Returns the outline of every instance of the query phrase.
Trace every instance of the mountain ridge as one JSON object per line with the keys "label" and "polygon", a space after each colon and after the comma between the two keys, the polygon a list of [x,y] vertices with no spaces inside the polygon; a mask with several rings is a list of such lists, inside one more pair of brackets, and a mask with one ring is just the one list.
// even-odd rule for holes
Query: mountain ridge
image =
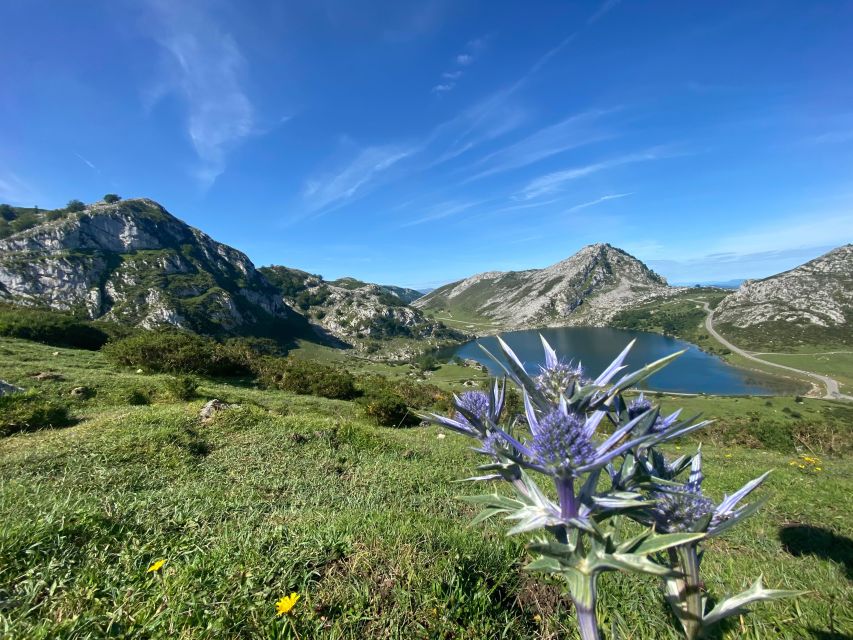
{"label": "mountain ridge", "polygon": [[414,302],[415,307],[460,318],[460,322],[476,324],[481,321],[494,324],[501,329],[518,329],[539,326],[563,326],[579,324],[602,326],[616,313],[627,306],[670,294],[674,289],[667,284],[666,280],[630,254],[607,243],[597,243],[584,247],[570,257],[544,268],[519,271],[487,271],[440,287]]}

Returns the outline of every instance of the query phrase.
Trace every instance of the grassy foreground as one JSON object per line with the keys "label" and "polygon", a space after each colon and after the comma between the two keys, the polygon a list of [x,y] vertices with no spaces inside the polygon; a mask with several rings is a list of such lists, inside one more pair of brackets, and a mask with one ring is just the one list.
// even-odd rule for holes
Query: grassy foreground
{"label": "grassy foreground", "polygon": [[[175,402],[167,396],[168,376],[138,374],[110,367],[99,353],[60,349],[14,340],[0,340],[0,378],[65,398],[79,384],[94,388],[95,398],[74,401],[75,426],[0,438],[0,638],[148,637],[157,638],[574,638],[571,606],[558,589],[524,573],[524,539],[506,539],[502,522],[469,528],[474,509],[455,498],[478,490],[454,481],[467,476],[477,460],[460,438],[434,427],[399,430],[377,428],[361,418],[356,404],[255,389],[246,384],[203,381],[197,401]],[[765,605],[722,630],[725,638],[844,638],[853,633],[853,516],[850,511],[853,470],[849,453],[807,464],[792,451],[727,445],[716,430],[704,440],[708,492],[718,499],[768,468],[775,469],[763,491],[772,498],[758,515],[709,545],[703,568],[709,593],[718,597],[744,588],[761,573],[767,587],[806,590],[800,599]],[[607,573],[602,580],[601,618],[607,634],[613,626],[623,639],[675,638],[655,580]],[[663,399],[665,409],[703,410],[733,428],[774,411],[773,420],[838,424],[850,414],[841,404],[787,399]],[[205,398],[216,397],[235,404],[204,424],[196,417]],[[294,590],[303,596],[289,616],[277,617],[274,602]],[[154,404],[128,405],[129,391],[143,386]],[[35,382],[30,374],[50,369],[65,379]],[[166,562],[158,572],[146,571],[159,558]],[[686,452],[694,442],[678,444]]]}

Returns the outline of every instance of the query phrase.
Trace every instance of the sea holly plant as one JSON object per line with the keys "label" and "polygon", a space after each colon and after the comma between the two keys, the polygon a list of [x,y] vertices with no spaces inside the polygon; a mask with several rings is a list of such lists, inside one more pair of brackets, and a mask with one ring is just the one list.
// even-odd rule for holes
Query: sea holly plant
{"label": "sea holly plant", "polygon": [[[451,416],[424,413],[421,417],[477,441],[473,449],[487,459],[470,481],[506,480],[513,488],[514,497],[496,493],[465,498],[483,508],[473,523],[499,515],[513,523],[507,534],[533,534],[529,548],[536,558],[526,568],[561,577],[575,606],[580,634],[584,640],[600,638],[596,616],[597,578],[604,571],[622,571],[657,576],[664,580],[669,600],[689,638],[752,600],[774,597],[759,584],[751,591],[724,602],[702,618],[704,603],[695,603],[687,581],[693,579],[687,560],[696,559],[696,585],[698,590],[698,542],[748,515],[753,507],[736,508],[738,501],[761,482],[728,498],[714,510],[709,502],[683,500],[689,525],[676,524],[672,514],[682,514],[675,506],[684,489],[676,477],[696,461],[685,457],[670,463],[654,447],[702,427],[706,422],[680,418],[679,411],[665,417],[642,396],[627,404],[621,394],[671,362],[681,351],[626,374],[624,361],[633,342],[595,379],[587,378],[582,367],[560,359],[544,338],[545,362],[538,375],[530,376],[512,349],[498,337],[504,360],[489,355],[505,369],[505,381],[495,381],[488,392],[474,391],[455,397],[455,413]],[[522,389],[524,416],[504,415],[506,378]],[[647,527],[635,537],[622,539],[620,522],[627,516]],[[552,484],[554,500],[538,485],[537,476]],[[694,615],[703,622],[685,627],[684,620]]]}
{"label": "sea holly plant", "polygon": [[[653,477],[649,483],[649,496],[654,505],[632,515],[640,522],[654,525],[659,531],[703,533],[706,538],[718,535],[755,512],[767,500],[759,500],[749,504],[739,505],[745,498],[764,482],[769,472],[747,483],[740,489],[717,504],[703,494],[701,486],[703,480],[701,448],[691,460],[678,459],[675,465],[668,464],[662,454],[656,455],[652,468]],[[723,600],[708,611],[707,599],[702,596],[700,569],[702,554],[699,549],[700,541],[694,540],[668,549],[669,564],[677,572],[664,578],[665,596],[688,639],[699,638],[713,626],[726,618],[741,614],[750,603],[799,595],[794,591],[764,589],[761,577],[746,591]],[[685,483],[677,484],[665,478],[657,479],[653,474],[669,475],[674,468],[683,468],[687,462],[690,466],[690,475]]]}

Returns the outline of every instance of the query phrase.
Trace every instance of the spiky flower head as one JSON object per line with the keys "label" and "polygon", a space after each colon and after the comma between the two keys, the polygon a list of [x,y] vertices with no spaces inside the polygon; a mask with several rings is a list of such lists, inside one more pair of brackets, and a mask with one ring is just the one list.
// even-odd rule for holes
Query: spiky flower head
{"label": "spiky flower head", "polygon": [[633,419],[643,414],[652,408],[652,403],[641,393],[637,399],[633,400],[629,403],[627,408],[629,419]]}
{"label": "spiky flower head", "polygon": [[585,420],[573,414],[556,409],[539,419],[537,429],[528,445],[535,463],[555,470],[561,475],[571,475],[573,470],[592,462],[596,456],[596,449],[585,430]]}
{"label": "spiky flower head", "polygon": [[[482,421],[488,416],[490,404],[489,403],[489,397],[485,392],[479,391],[470,391],[462,394],[458,399],[457,405]],[[457,411],[454,416],[455,420],[467,426],[472,426],[468,418],[464,416],[462,412]]]}
{"label": "spiky flower head", "polygon": [[562,394],[569,395],[573,386],[581,383],[583,376],[583,367],[563,360],[559,360],[541,368],[541,373],[534,378],[536,388],[552,401],[557,401]]}
{"label": "spiky flower head", "polygon": [[653,493],[651,497],[657,501],[653,511],[653,517],[659,531],[670,533],[690,531],[695,523],[702,518],[713,512],[715,506],[712,500],[704,496],[700,490],[694,491],[689,490],[685,491],[662,491]]}

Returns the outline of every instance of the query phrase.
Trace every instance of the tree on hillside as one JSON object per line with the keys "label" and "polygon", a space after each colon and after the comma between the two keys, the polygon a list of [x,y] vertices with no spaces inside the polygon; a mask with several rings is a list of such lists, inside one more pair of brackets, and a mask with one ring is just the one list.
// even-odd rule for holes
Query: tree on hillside
{"label": "tree on hillside", "polygon": [[85,210],[85,205],[82,201],[75,199],[71,199],[67,204],[66,209],[70,212],[79,212]]}
{"label": "tree on hillside", "polygon": [[17,217],[14,209],[8,204],[0,204],[0,218],[6,221],[10,221],[15,219]]}
{"label": "tree on hillside", "polygon": [[109,204],[115,203],[121,200],[121,197],[116,194],[110,193],[107,194],[102,197],[104,201]]}
{"label": "tree on hillside", "polygon": [[12,231],[9,223],[5,218],[0,217],[0,240],[1,240],[11,235]]}

